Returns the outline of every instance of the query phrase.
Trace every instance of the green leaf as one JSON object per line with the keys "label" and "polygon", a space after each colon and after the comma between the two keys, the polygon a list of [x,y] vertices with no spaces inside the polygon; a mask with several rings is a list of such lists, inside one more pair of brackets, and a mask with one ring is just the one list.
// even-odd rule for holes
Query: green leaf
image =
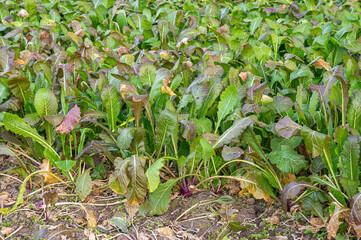
{"label": "green leaf", "polygon": [[42,136],[40,136],[38,132],[34,129],[30,127],[30,125],[26,123],[23,119],[16,115],[15,114],[5,113],[3,120],[4,125],[6,129],[20,135],[24,137],[29,137],[31,138],[40,144],[44,147],[55,153],[56,156],[60,159],[59,155],[53,149],[45,140]]}
{"label": "green leaf", "polygon": [[120,100],[119,95],[117,90],[113,85],[109,84],[108,84],[103,87],[101,95],[101,98],[106,109],[108,117],[108,121],[111,129],[115,130],[116,127],[117,117],[120,111]]}
{"label": "green leaf", "polygon": [[356,136],[352,135],[343,143],[343,147],[341,152],[341,156],[339,166],[342,171],[342,177],[350,179],[359,182],[359,176],[360,172],[359,170],[360,148],[360,144]]}
{"label": "green leaf", "polygon": [[102,3],[105,8],[108,9],[112,6],[113,6],[113,5],[115,2],[115,0],[102,0]]}
{"label": "green leaf", "polygon": [[197,126],[197,134],[200,135],[207,132],[211,132],[212,128],[212,121],[210,119],[206,118],[203,118],[199,119],[194,119],[195,122]]}
{"label": "green leaf", "polygon": [[115,225],[117,227],[122,231],[120,232],[127,233],[129,232],[127,228],[127,221],[125,219],[118,217],[114,217],[108,220],[108,221]]}
{"label": "green leaf", "polygon": [[330,136],[317,132],[305,126],[303,126],[301,130],[301,135],[304,139],[306,147],[312,152],[312,158],[316,157],[321,154],[324,148],[328,146],[328,144],[331,140]]}
{"label": "green leaf", "polygon": [[254,34],[257,29],[260,25],[262,21],[263,18],[261,17],[256,17],[258,18],[254,18],[251,23],[250,26],[250,34]]}
{"label": "green leaf", "polygon": [[352,198],[358,191],[358,182],[355,181],[350,179],[345,178],[341,178],[340,182],[342,187],[346,193],[349,198]]}
{"label": "green leaf", "polygon": [[161,151],[165,141],[170,135],[177,125],[177,114],[169,109],[165,109],[160,113],[158,118],[156,121],[156,127],[155,131],[157,143],[157,151],[158,157],[161,153]]}
{"label": "green leaf", "polygon": [[55,165],[60,169],[65,172],[70,171],[76,163],[76,161],[72,160],[62,160],[60,161],[55,161]]}
{"label": "green leaf", "polygon": [[201,107],[198,111],[198,118],[200,118],[200,119],[204,117],[209,109],[213,105],[215,101],[222,89],[222,85],[218,79],[216,78],[214,78],[210,80],[210,89],[209,89],[207,94],[203,100],[202,106]]}
{"label": "green leaf", "polygon": [[290,98],[282,96],[276,96],[275,98],[274,96],[274,100],[271,105],[270,103],[270,108],[274,110],[276,112],[280,114],[284,112],[286,112],[293,106],[293,102]]}
{"label": "green leaf", "polygon": [[217,132],[219,126],[222,120],[229,114],[233,111],[237,103],[236,99],[237,99],[238,92],[236,87],[232,85],[230,86],[228,86],[221,95],[220,97],[221,99],[218,106],[218,113],[217,111],[218,120],[216,125],[215,132]]}
{"label": "green leaf", "polygon": [[35,95],[34,102],[35,108],[39,116],[42,117],[46,115],[53,115],[57,114],[58,108],[58,104],[57,99],[55,95],[51,90],[43,88],[42,88],[37,91]]}
{"label": "green leaf", "polygon": [[147,181],[149,192],[152,192],[156,190],[160,182],[160,169],[164,166],[165,162],[165,159],[161,158],[160,158],[150,166],[147,170],[145,174],[147,178]]}
{"label": "green leaf", "polygon": [[129,148],[131,144],[133,139],[134,129],[132,128],[125,128],[123,129],[119,129],[118,134],[119,132],[119,134],[117,138],[117,146],[120,148],[118,149],[124,150]]}
{"label": "green leaf", "polygon": [[297,152],[293,150],[293,148],[287,145],[282,145],[280,149],[275,151],[273,151],[269,154],[267,155],[272,163],[277,165],[278,168],[282,171],[286,173],[290,173],[297,174],[303,169],[307,167],[308,165],[303,155],[298,154]]}
{"label": "green leaf", "polygon": [[139,77],[143,85],[147,85],[152,86],[152,85],[156,78],[156,67],[151,63],[146,63],[142,65],[141,66],[139,70]]}
{"label": "green leaf", "polygon": [[151,212],[149,212],[153,215],[160,215],[164,214],[168,210],[173,186],[177,183],[177,179],[171,179],[166,182],[167,183],[160,184],[156,190],[149,195],[149,202],[151,206]]}
{"label": "green leaf", "polygon": [[1,103],[6,99],[9,97],[10,93],[9,89],[4,86],[0,83],[0,103]]}
{"label": "green leaf", "polygon": [[158,22],[158,28],[161,42],[164,43],[166,42],[167,38],[166,38],[169,31],[169,24],[167,20],[166,20],[163,19]]}
{"label": "green leaf", "polygon": [[11,75],[8,79],[8,86],[13,94],[17,97],[25,101],[25,92],[29,89],[30,85],[30,83],[28,79],[22,76],[18,75]]}
{"label": "green leaf", "polygon": [[91,193],[92,189],[92,180],[90,176],[90,168],[88,168],[88,169],[84,171],[82,175],[79,176],[76,182],[76,187],[75,191],[79,196],[82,201]]}
{"label": "green leaf", "polygon": [[240,136],[246,128],[255,122],[254,120],[249,117],[245,117],[247,118],[238,119],[234,122],[232,126],[225,131],[217,140],[213,145],[213,148],[216,149],[221,147],[231,142],[232,140],[233,139]]}
{"label": "green leaf", "polygon": [[37,10],[36,12],[37,6],[36,1],[30,0],[24,0],[24,6],[26,11],[28,12],[29,16],[29,21],[31,22],[35,22],[37,19]]}
{"label": "green leaf", "polygon": [[322,204],[318,201],[314,201],[314,200],[308,197],[303,200],[303,204],[304,208],[310,211],[311,211],[311,213],[323,219],[324,218],[323,209],[324,209]]}
{"label": "green leaf", "polygon": [[129,159],[128,174],[129,180],[129,184],[128,184],[126,196],[127,196],[127,200],[131,205],[135,203],[141,203],[144,199],[147,193],[147,181],[146,176],[145,176],[143,167],[137,155],[132,155]]}
{"label": "green leaf", "polygon": [[149,94],[150,96],[150,101],[151,107],[153,104],[156,100],[161,94],[161,92],[160,90],[163,85],[163,80],[170,75],[170,71],[168,69],[162,68],[160,69],[158,69],[156,73],[156,77],[154,81],[151,86],[152,86]]}
{"label": "green leaf", "polygon": [[350,104],[348,104],[347,115],[347,121],[350,127],[360,132],[361,124],[361,118],[359,117],[361,114],[361,91],[357,90],[356,89],[353,93],[353,95],[351,98]]}
{"label": "green leaf", "polygon": [[203,159],[204,163],[208,163],[208,162],[213,155],[215,155],[215,152],[211,145],[208,141],[203,138],[201,138],[198,145],[196,147],[196,158],[199,159]]}
{"label": "green leaf", "polygon": [[271,140],[271,141],[270,145],[272,150],[280,150],[282,145],[287,145],[294,149],[299,146],[303,139],[301,136],[295,136],[289,139],[287,139],[280,137],[274,136]]}

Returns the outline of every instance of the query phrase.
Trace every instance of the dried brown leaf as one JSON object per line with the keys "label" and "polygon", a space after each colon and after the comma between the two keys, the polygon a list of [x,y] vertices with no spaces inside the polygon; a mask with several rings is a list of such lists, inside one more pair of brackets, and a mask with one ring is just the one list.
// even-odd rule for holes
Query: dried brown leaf
{"label": "dried brown leaf", "polygon": [[2,226],[0,233],[4,236],[11,234],[13,231],[14,233],[14,229],[10,227],[8,227]]}
{"label": "dried brown leaf", "polygon": [[320,59],[319,59],[312,63],[313,66],[318,69],[324,69],[328,71],[332,70],[331,69],[331,67],[328,62],[325,62],[322,58]]}
{"label": "dried brown leaf", "polygon": [[339,219],[347,216],[350,209],[342,207],[337,204],[335,204],[335,208],[333,213],[332,213],[330,217],[331,217],[328,223],[327,227],[328,239],[331,239],[336,237],[339,227],[342,223]]}
{"label": "dried brown leaf", "polygon": [[[44,183],[57,183],[58,181],[58,179],[54,178],[51,174],[44,172],[39,174],[44,177]],[[39,169],[44,171],[51,172],[52,172],[51,165],[48,159],[44,159],[42,164],[39,167]]]}
{"label": "dried brown leaf", "polygon": [[160,228],[156,229],[156,232],[160,235],[166,237],[172,237],[173,235],[173,234],[172,230],[168,227],[162,227],[164,228]]}
{"label": "dried brown leaf", "polygon": [[130,204],[127,202],[125,202],[124,205],[125,209],[127,212],[130,218],[132,219],[139,210],[140,206],[139,203]]}
{"label": "dried brown leaf", "polygon": [[163,86],[161,88],[161,92],[164,93],[168,94],[168,95],[172,96],[176,95],[169,86],[168,86],[171,81],[172,80],[170,76],[166,77],[165,77],[162,82],[163,84]]}
{"label": "dried brown leaf", "polygon": [[88,225],[89,228],[95,228],[97,225],[97,220],[93,213],[84,206],[82,206],[82,207],[86,214],[86,218]]}

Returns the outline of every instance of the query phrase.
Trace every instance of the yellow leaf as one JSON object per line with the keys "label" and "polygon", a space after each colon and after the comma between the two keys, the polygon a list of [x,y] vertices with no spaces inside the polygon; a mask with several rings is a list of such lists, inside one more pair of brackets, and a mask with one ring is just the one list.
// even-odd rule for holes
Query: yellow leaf
{"label": "yellow leaf", "polygon": [[169,77],[167,77],[163,79],[163,86],[161,87],[161,91],[162,93],[166,93],[171,96],[172,96],[176,95],[168,85],[171,81],[171,78]]}
{"label": "yellow leaf", "polygon": [[25,65],[26,63],[26,62],[20,59],[16,58],[15,60],[14,58],[14,62],[15,62],[21,65]]}
{"label": "yellow leaf", "polygon": [[242,176],[237,176],[240,182],[240,185],[242,189],[245,189],[250,193],[257,199],[263,199],[268,202],[272,200],[268,193],[267,193],[259,186],[257,182],[253,180],[251,172],[248,172]]}

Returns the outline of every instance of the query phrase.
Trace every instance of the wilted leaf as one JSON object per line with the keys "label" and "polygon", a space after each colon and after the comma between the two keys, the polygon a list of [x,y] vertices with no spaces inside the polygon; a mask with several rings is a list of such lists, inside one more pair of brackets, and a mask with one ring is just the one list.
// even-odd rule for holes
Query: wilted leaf
{"label": "wilted leaf", "polygon": [[34,234],[33,239],[34,240],[38,240],[43,239],[46,235],[48,231],[48,229],[46,228],[42,228],[40,229]]}
{"label": "wilted leaf", "polygon": [[[59,180],[55,178],[51,175],[47,173],[40,173],[44,178],[44,182],[47,183],[57,183],[58,181]],[[44,159],[42,164],[39,167],[40,170],[49,171],[47,172],[52,172],[51,165],[48,159]]]}
{"label": "wilted leaf", "polygon": [[344,218],[347,216],[350,210],[349,208],[342,207],[335,203],[333,203],[335,206],[335,208],[332,214],[331,215],[329,222],[327,226],[328,239],[331,239],[336,237],[339,227],[342,223],[339,219]]}
{"label": "wilted leaf", "polygon": [[108,220],[108,221],[115,225],[117,227],[124,233],[128,233],[127,224],[127,223],[126,219],[119,217],[114,217]]}
{"label": "wilted leaf", "polygon": [[96,228],[97,226],[97,220],[93,213],[84,206],[82,204],[82,207],[86,214],[86,217],[89,229],[90,228]]}
{"label": "wilted leaf", "polygon": [[149,101],[149,95],[136,95],[134,96],[126,96],[126,99],[130,101],[132,105],[133,114],[134,114],[137,126],[139,126],[139,122],[141,117],[141,113],[143,109],[143,105],[144,107]]}
{"label": "wilted leaf", "polygon": [[128,201],[131,205],[135,203],[141,203],[144,199],[146,195],[147,191],[147,181],[145,173],[144,175],[144,170],[142,165],[137,155],[134,155],[129,158],[128,175],[129,179],[129,183],[127,187],[127,191],[126,195]]}
{"label": "wilted leaf", "polygon": [[114,173],[110,176],[109,181],[109,185],[112,190],[119,194],[125,194],[126,192],[127,187],[130,181],[128,174],[128,168],[130,160],[130,158],[128,158],[124,160],[120,158],[116,158],[114,162],[115,168],[115,169]]}
{"label": "wilted leaf", "polygon": [[155,230],[160,236],[172,238],[173,234],[173,231],[168,227],[164,227],[162,228],[158,228]]}
{"label": "wilted leaf", "polygon": [[68,113],[65,117],[63,121],[56,129],[57,132],[63,134],[70,133],[78,123],[80,120],[81,119],[80,114],[80,109],[76,104]]}
{"label": "wilted leaf", "polygon": [[353,228],[359,237],[361,237],[361,193],[357,193],[351,200],[350,205],[351,210],[349,215],[349,219]]}
{"label": "wilted leaf", "polygon": [[253,175],[249,170],[247,173],[242,176],[237,176],[237,179],[240,183],[241,188],[244,189],[245,189],[250,193],[257,199],[263,199],[269,202],[270,196],[262,187],[253,176]]}
{"label": "wilted leaf", "polygon": [[183,134],[182,132],[182,137],[188,142],[192,140],[196,136],[197,132],[197,126],[195,122],[193,121],[182,120],[179,122],[183,125],[184,129]]}
{"label": "wilted leaf", "polygon": [[50,191],[46,192],[43,196],[44,200],[44,203],[46,207],[49,206],[54,207],[56,202],[58,201],[58,193],[55,191]]}

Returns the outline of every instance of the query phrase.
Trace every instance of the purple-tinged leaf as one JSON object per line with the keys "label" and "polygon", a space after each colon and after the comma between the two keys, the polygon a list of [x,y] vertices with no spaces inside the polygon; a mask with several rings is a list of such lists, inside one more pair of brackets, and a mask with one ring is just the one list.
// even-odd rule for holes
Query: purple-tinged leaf
{"label": "purple-tinged leaf", "polygon": [[301,182],[292,182],[284,186],[284,187],[281,192],[281,205],[283,209],[285,212],[289,211],[291,206],[290,201],[292,199],[299,195],[302,190],[306,187],[313,187],[312,184],[309,183],[304,181],[299,181]]}
{"label": "purple-tinged leaf", "polygon": [[70,133],[78,123],[80,120],[81,119],[80,114],[80,109],[76,104],[68,113],[65,117],[63,121],[56,129],[57,133],[66,134],[66,133]]}
{"label": "purple-tinged leaf", "polygon": [[288,116],[287,116],[278,121],[278,122],[275,127],[276,130],[279,135],[287,139],[289,139],[294,136],[300,136],[301,132],[302,126],[301,126],[295,122]]}

